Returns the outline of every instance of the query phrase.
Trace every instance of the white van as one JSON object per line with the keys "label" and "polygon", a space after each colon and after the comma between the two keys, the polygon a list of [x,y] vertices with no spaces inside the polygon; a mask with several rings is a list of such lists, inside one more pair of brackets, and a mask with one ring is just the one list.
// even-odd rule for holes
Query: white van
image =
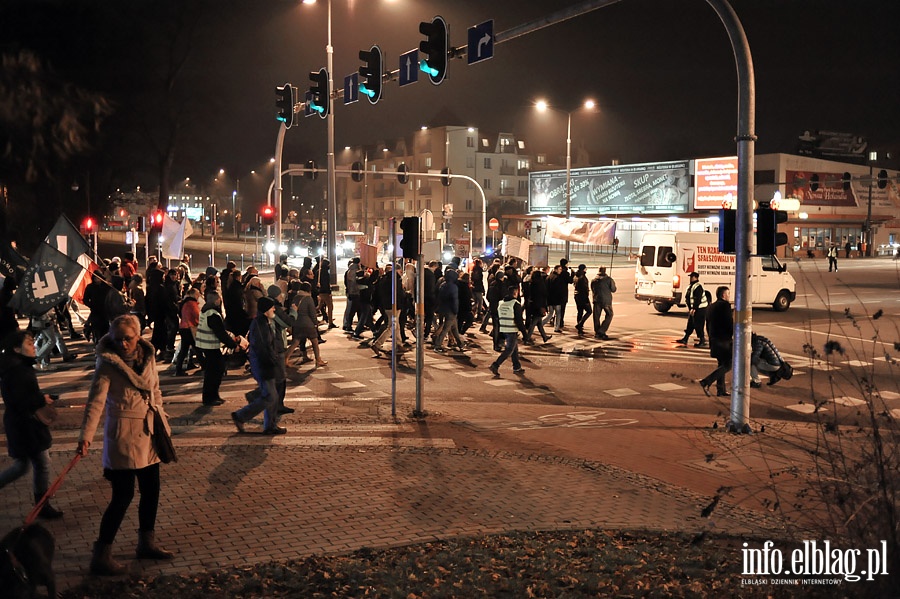
{"label": "white van", "polygon": [[[635,276],[635,299],[652,303],[657,312],[666,313],[675,305],[685,307],[684,293],[689,285],[688,274],[695,270],[700,276],[700,282],[712,295],[714,302],[716,288],[724,285],[730,288],[734,298],[735,270],[735,255],[719,253],[718,235],[714,233],[692,233],[665,231],[645,233],[642,238]],[[785,311],[796,298],[796,282],[787,269],[775,256],[752,256],[749,263],[751,303],[755,306],[770,306],[777,311]]]}

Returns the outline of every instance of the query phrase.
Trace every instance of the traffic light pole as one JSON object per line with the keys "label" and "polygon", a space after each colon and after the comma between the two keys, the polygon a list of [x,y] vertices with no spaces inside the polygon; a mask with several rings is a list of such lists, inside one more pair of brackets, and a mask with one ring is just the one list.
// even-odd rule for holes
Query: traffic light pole
{"label": "traffic light pole", "polygon": [[327,167],[328,171],[327,194],[327,203],[328,207],[326,236],[327,244],[325,255],[330,259],[332,266],[330,270],[330,279],[329,284],[332,291],[336,288],[337,280],[336,229],[336,184],[334,138],[334,110],[332,104],[334,95],[333,70],[332,15],[332,1],[328,0],[328,40],[326,48],[327,59],[329,108],[327,116]]}

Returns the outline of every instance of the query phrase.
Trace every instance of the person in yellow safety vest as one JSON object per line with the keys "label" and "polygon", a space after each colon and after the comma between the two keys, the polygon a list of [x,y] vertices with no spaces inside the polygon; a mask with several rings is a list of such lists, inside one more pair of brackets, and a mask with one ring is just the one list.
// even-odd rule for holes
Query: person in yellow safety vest
{"label": "person in yellow safety vest", "polygon": [[692,332],[696,332],[699,340],[694,346],[700,348],[704,348],[708,347],[705,337],[705,325],[707,308],[710,302],[706,292],[699,281],[699,274],[692,271],[689,275],[690,284],[685,293],[685,302],[689,310],[689,316],[686,329],[682,338],[677,341],[678,344],[687,345]]}
{"label": "person in yellow safety vest", "polygon": [[195,345],[204,355],[204,376],[202,396],[203,405],[211,407],[221,405],[225,402],[219,396],[219,389],[226,370],[225,359],[221,351],[221,346],[225,345],[229,349],[234,349],[240,345],[245,345],[243,339],[227,331],[221,314],[222,298],[217,291],[206,294],[206,302],[200,313],[199,323],[195,340]]}
{"label": "person in yellow safety vest", "polygon": [[518,300],[518,287],[510,287],[505,297],[499,304],[497,309],[499,318],[499,336],[505,340],[505,347],[498,357],[489,367],[495,377],[499,377],[499,367],[507,358],[511,358],[514,374],[521,374],[525,372],[519,360],[518,347],[518,332],[522,332],[523,338],[526,333],[521,304]]}
{"label": "person in yellow safety vest", "polygon": [[837,260],[838,254],[838,250],[836,245],[833,243],[827,251],[827,256],[829,267],[829,272],[832,272],[832,266],[835,272],[839,271],[838,270],[838,265]]}

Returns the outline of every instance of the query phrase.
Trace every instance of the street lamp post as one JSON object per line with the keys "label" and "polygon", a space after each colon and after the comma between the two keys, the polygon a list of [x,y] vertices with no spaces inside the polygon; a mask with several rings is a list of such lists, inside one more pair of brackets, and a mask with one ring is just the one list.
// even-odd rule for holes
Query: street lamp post
{"label": "street lamp post", "polygon": [[[552,110],[566,114],[567,118],[566,153],[566,173],[565,196],[565,217],[568,222],[571,215],[571,131],[572,115],[575,110],[569,111],[565,111],[553,108],[544,100],[539,100],[535,105],[536,109],[541,112]],[[567,261],[571,259],[571,242],[567,239],[565,242],[565,257]],[[579,109],[591,110],[595,108],[595,104],[593,100],[586,100]]]}
{"label": "street lamp post", "polygon": [[874,163],[877,159],[877,152],[871,150],[868,154],[869,171],[868,190],[867,213],[864,230],[865,236],[865,256],[869,257],[873,255],[872,248],[872,243],[873,239],[872,232],[872,191],[874,175]]}

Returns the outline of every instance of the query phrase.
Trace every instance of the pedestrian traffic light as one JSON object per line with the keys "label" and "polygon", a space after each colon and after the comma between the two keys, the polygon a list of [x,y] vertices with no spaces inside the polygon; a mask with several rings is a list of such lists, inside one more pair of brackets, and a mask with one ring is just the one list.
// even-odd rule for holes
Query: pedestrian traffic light
{"label": "pedestrian traffic light", "polygon": [[419,50],[428,56],[420,62],[420,69],[427,74],[432,84],[438,85],[446,78],[449,47],[449,34],[447,22],[441,16],[435,16],[431,22],[421,22],[419,26],[419,32],[427,37],[419,43]]}
{"label": "pedestrian traffic light", "polygon": [[93,218],[89,216],[84,219],[83,224],[84,231],[88,234],[93,234],[96,224]]}
{"label": "pedestrian traffic light", "polygon": [[306,170],[304,173],[305,177],[311,180],[315,180],[318,175],[317,163],[313,160],[309,160],[307,163]]}
{"label": "pedestrian traffic light", "polygon": [[779,224],[787,222],[788,216],[787,211],[777,210],[772,210],[768,203],[764,203],[756,210],[757,246],[756,255],[775,255],[778,246],[786,245],[788,241],[788,234],[778,232],[778,228]]}
{"label": "pedestrian traffic light", "polygon": [[883,169],[878,172],[877,179],[877,187],[880,189],[884,189],[887,187],[888,179],[888,174],[886,170]]}
{"label": "pedestrian traffic light", "polygon": [[398,181],[402,184],[407,184],[409,181],[409,174],[408,176],[409,169],[405,163],[401,163],[398,167],[397,172]]}
{"label": "pedestrian traffic light", "polygon": [[276,106],[278,110],[276,117],[278,121],[284,122],[286,128],[290,128],[295,122],[294,107],[297,97],[297,89],[287,82],[284,86],[276,87]]}
{"label": "pedestrian traffic light", "polygon": [[451,182],[450,171],[449,167],[444,167],[441,171],[442,176],[441,179],[441,184],[446,187],[450,186]]}
{"label": "pedestrian traffic light", "polygon": [[852,178],[850,172],[844,172],[842,178],[842,186],[843,190],[848,191],[851,189],[851,182]]}
{"label": "pedestrian traffic light", "polygon": [[[719,209],[719,253],[736,254],[736,211],[732,209]],[[540,222],[537,229],[540,230]]]}
{"label": "pedestrian traffic light", "polygon": [[363,179],[363,163],[357,161],[352,164],[351,170],[352,168],[351,176],[352,180],[356,182],[361,182]]}
{"label": "pedestrian traffic light", "polygon": [[138,232],[146,232],[146,217],[142,216],[138,216],[136,220],[136,228]]}
{"label": "pedestrian traffic light", "polygon": [[359,51],[359,57],[365,64],[358,69],[359,76],[365,79],[360,83],[359,88],[367,97],[369,102],[374,105],[381,99],[383,88],[382,84],[383,68],[383,53],[379,46],[373,45],[369,51]]}
{"label": "pedestrian traffic light", "polygon": [[314,84],[309,89],[312,103],[311,108],[318,113],[321,118],[325,118],[328,114],[330,109],[330,100],[328,80],[329,76],[327,69],[322,68],[317,72],[310,72],[309,78]]}
{"label": "pedestrian traffic light", "polygon": [[263,206],[260,212],[261,224],[266,226],[270,226],[275,224],[275,220],[276,212],[274,207],[270,205],[265,205],[267,206]]}
{"label": "pedestrian traffic light", "polygon": [[400,221],[400,226],[402,233],[402,238],[399,244],[404,258],[415,259],[419,253],[419,217],[405,217]]}
{"label": "pedestrian traffic light", "polygon": [[819,188],[819,184],[820,180],[818,174],[813,174],[810,178],[809,188],[812,192],[816,192]]}
{"label": "pedestrian traffic light", "polygon": [[155,231],[162,231],[164,220],[164,215],[165,213],[161,210],[156,210],[151,213],[151,229]]}

